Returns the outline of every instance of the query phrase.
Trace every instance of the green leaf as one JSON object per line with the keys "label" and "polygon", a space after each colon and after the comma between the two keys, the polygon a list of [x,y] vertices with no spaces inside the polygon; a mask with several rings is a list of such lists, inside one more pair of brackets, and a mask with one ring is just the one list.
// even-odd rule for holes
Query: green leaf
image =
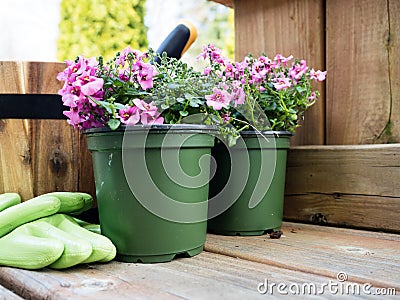
{"label": "green leaf", "polygon": [[110,128],[110,129],[115,130],[120,126],[121,122],[118,120],[114,119],[110,119],[107,124]]}
{"label": "green leaf", "polygon": [[179,114],[184,117],[188,115],[190,113],[187,111],[179,111]]}
{"label": "green leaf", "polygon": [[164,104],[161,104],[161,109],[163,109],[164,110],[169,108],[170,106],[166,104],[162,103]]}

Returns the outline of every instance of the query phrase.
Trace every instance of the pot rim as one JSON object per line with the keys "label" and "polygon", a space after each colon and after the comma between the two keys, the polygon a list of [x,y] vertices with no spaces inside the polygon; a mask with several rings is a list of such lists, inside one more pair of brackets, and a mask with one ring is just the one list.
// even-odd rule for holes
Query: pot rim
{"label": "pot rim", "polygon": [[144,132],[161,133],[165,133],[169,131],[176,131],[179,133],[184,133],[188,132],[193,133],[193,132],[200,133],[214,133],[218,131],[218,127],[214,125],[194,124],[162,124],[146,125],[139,124],[135,125],[120,125],[117,129],[113,130],[107,126],[85,129],[81,131],[85,134],[100,133],[123,132],[131,132],[135,133]]}
{"label": "pot rim", "polygon": [[277,131],[265,130],[257,131],[252,130],[248,130],[240,132],[241,135],[246,137],[264,135],[262,136],[278,138],[281,137],[291,137],[295,134],[293,132],[287,131]]}

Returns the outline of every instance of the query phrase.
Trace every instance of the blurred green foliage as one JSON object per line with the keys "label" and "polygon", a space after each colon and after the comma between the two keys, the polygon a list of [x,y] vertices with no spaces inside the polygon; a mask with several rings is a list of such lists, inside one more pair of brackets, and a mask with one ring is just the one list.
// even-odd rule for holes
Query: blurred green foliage
{"label": "blurred green foliage", "polygon": [[58,60],[73,59],[77,56],[83,54],[87,57],[102,55],[106,60],[113,57],[115,53],[129,45],[133,49],[146,50],[148,45],[147,38],[147,29],[144,24],[145,8],[145,4],[146,0],[88,0],[84,1],[70,0],[62,0],[61,5],[61,20],[59,26],[59,37],[57,43],[57,56]]}

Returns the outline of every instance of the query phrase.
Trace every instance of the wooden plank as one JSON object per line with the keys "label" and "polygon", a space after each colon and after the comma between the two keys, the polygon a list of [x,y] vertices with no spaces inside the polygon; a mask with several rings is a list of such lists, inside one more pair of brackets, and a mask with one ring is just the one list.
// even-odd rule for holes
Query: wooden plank
{"label": "wooden plank", "polygon": [[9,94],[21,94],[25,93],[22,64],[21,62],[13,61],[0,61],[0,93]]}
{"label": "wooden plank", "polygon": [[396,0],[389,0],[389,10],[390,28],[388,44],[389,57],[390,85],[391,103],[390,130],[386,132],[385,137],[387,142],[400,142],[400,72],[400,55],[399,51],[400,47],[400,2]]}
{"label": "wooden plank", "polygon": [[78,168],[79,172],[78,177],[79,178],[78,183],[78,191],[85,192],[91,194],[95,199],[95,205],[97,206],[96,194],[96,190],[94,178],[94,174],[91,154],[88,148],[86,137],[76,128],[74,131],[74,139],[78,141],[79,145],[78,152],[76,153],[78,162]]}
{"label": "wooden plank", "polygon": [[28,199],[32,198],[34,194],[33,187],[33,178],[32,155],[31,125],[29,121],[17,119],[13,120],[9,119],[0,119],[0,164],[1,168],[0,177],[0,193],[11,192],[16,192],[20,194],[23,199]]}
{"label": "wooden plank", "polygon": [[214,2],[224,5],[228,7],[233,8],[234,2],[234,0],[212,0],[210,1]]}
{"label": "wooden plank", "polygon": [[57,74],[63,70],[67,66],[63,63],[55,62],[23,62],[24,77],[26,92],[28,94],[57,94],[59,89],[63,87],[63,83],[56,79]]}
{"label": "wooden plank", "polygon": [[73,128],[64,120],[31,120],[33,129],[32,136],[34,143],[32,149],[32,155],[34,171],[34,192],[36,196],[44,193],[55,191],[78,191],[79,159],[78,160],[79,147],[79,142],[76,138]]}
{"label": "wooden plank", "polygon": [[[235,10],[235,56],[238,61],[250,52],[257,56],[264,52],[272,58],[279,53],[285,56],[293,55],[295,57],[306,60],[309,65],[316,69],[325,70],[324,51],[324,3],[320,0],[252,0],[244,1],[236,0],[234,4]],[[292,145],[303,145],[324,144],[325,129],[324,125],[325,111],[324,84],[320,83],[316,87],[321,93],[321,97],[316,105],[306,112],[304,124],[297,131],[291,142]]]}
{"label": "wooden plank", "polygon": [[326,0],[327,24],[327,67],[328,71],[327,84],[327,96],[326,143],[331,145],[340,144],[363,144],[380,143],[379,138],[389,120],[391,105],[389,63],[389,55],[387,46],[389,29],[388,0],[367,0],[357,1],[335,0]]}
{"label": "wooden plank", "polygon": [[279,239],[271,239],[266,236],[247,237],[208,235],[205,249],[210,252],[221,254],[274,266],[284,269],[289,269],[333,278],[337,273],[342,272],[346,273],[349,280],[362,284],[367,282],[375,287],[400,288],[400,275],[398,271],[400,267],[400,235],[382,234],[378,237],[373,235],[368,236],[364,231],[359,237],[356,231],[352,231],[349,235],[347,230],[335,228],[335,230],[325,230],[325,227],[299,224],[285,223],[283,227],[284,236]]}
{"label": "wooden plank", "polygon": [[[271,266],[264,264],[207,252],[204,252],[192,258],[180,258],[168,263],[158,264],[140,264],[113,262],[106,264],[94,264],[58,271],[46,269],[42,271],[29,271],[10,268],[0,268],[0,282],[6,285],[12,285],[21,296],[34,299],[147,299],[263,299],[267,296],[257,291],[258,285],[266,280],[270,283],[302,284],[313,282],[317,287],[336,278],[315,275]],[[274,299],[281,298],[276,289],[271,295],[268,291],[268,296]],[[336,296],[326,293],[322,297],[316,296],[316,298],[332,299]]]}
{"label": "wooden plank", "polygon": [[24,299],[15,294],[11,291],[7,289],[0,285],[0,299],[3,300],[21,300]]}
{"label": "wooden plank", "polygon": [[400,144],[390,144],[388,145],[332,146],[311,146],[295,147],[289,150],[288,155],[285,196],[284,218],[289,220],[325,222],[330,225],[337,225],[368,228],[375,230],[400,231],[400,223],[397,212],[400,208]]}

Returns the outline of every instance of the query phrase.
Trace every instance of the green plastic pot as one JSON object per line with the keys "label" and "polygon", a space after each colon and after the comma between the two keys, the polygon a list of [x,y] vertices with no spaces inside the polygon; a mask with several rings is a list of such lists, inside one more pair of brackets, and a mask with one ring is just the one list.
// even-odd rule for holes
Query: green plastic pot
{"label": "green plastic pot", "polygon": [[281,229],[282,223],[287,152],[292,134],[288,132],[269,132],[256,133],[252,131],[246,131],[241,133],[242,142],[230,148],[221,142],[217,143],[213,149],[212,154],[217,164],[216,172],[210,183],[210,195],[208,229],[209,232],[226,235],[241,235],[245,236],[258,235]]}
{"label": "green plastic pot", "polygon": [[171,261],[176,255],[193,256],[200,253],[203,249],[206,237],[207,203],[209,189],[210,161],[210,154],[214,141],[215,128],[203,125],[159,125],[155,126],[131,126],[114,131],[104,128],[85,130],[89,149],[92,154],[101,232],[113,242],[117,249],[116,260],[127,262],[139,262],[150,263]]}

